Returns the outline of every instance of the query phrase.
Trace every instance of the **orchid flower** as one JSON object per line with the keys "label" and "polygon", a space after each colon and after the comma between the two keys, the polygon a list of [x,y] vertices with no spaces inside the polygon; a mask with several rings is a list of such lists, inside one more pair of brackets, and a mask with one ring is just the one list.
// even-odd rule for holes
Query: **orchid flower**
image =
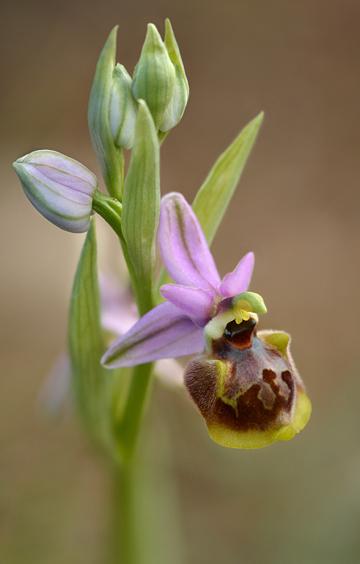
{"label": "orchid flower", "polygon": [[[212,256],[199,223],[194,213],[182,195],[178,193],[171,193],[162,198],[158,236],[160,251],[165,267],[176,284],[164,284],[160,290],[161,294],[167,301],[157,306],[145,315],[124,335],[112,345],[102,359],[105,366],[110,368],[135,365],[164,358],[170,358],[201,353],[204,348],[204,328],[215,317],[224,330],[228,320],[247,316],[246,310],[251,311],[250,299],[258,311],[266,311],[261,298],[255,294],[245,293],[250,282],[254,263],[253,252],[245,255],[233,272],[228,274],[221,281]],[[214,331],[213,323],[207,330]]]}
{"label": "orchid flower", "polygon": [[261,296],[247,291],[254,266],[254,254],[249,252],[242,258],[234,270],[221,280],[200,225],[193,211],[180,193],[170,193],[162,199],[158,236],[160,251],[165,267],[176,284],[164,284],[159,291],[166,300],[143,316],[109,348],[102,360],[106,367],[130,366],[165,358],[204,353],[189,362],[185,371],[185,386],[206,422],[211,439],[222,445],[235,448],[259,448],[280,440],[289,440],[305,426],[310,416],[311,406],[290,353],[290,335],[280,331],[265,331],[257,333],[258,313],[266,313],[266,308]]}

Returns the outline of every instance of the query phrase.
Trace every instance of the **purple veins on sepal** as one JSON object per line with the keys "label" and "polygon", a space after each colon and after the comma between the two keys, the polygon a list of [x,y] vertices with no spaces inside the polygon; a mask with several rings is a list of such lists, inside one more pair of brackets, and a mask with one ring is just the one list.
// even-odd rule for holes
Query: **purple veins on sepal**
{"label": "purple veins on sepal", "polygon": [[217,291],[220,283],[220,278],[213,258],[200,225],[194,213],[182,195],[178,193],[171,193],[162,198],[158,236],[160,252],[166,269],[176,284]]}
{"label": "purple veins on sepal", "polygon": [[72,232],[83,232],[89,230],[93,197],[98,185],[97,179],[93,173],[80,163],[71,158],[52,150],[40,150],[31,153],[17,160],[13,165],[22,185],[25,194],[37,210],[48,220],[62,229]]}
{"label": "purple veins on sepal", "polygon": [[203,342],[202,331],[186,316],[177,308],[169,303],[163,303],[153,309],[146,314],[124,335],[112,345],[102,358],[102,363],[109,367],[132,366],[164,358],[172,358],[201,352],[203,348]]}

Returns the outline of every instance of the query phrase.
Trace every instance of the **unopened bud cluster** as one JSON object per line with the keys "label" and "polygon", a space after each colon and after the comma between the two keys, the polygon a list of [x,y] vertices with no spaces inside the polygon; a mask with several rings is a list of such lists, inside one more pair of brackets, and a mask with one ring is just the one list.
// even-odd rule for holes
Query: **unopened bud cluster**
{"label": "unopened bud cluster", "polygon": [[141,55],[131,78],[123,65],[117,64],[113,70],[111,93],[109,104],[109,122],[111,134],[116,145],[122,148],[129,149],[133,147],[137,107],[137,101],[143,99],[149,108],[157,130],[163,132],[167,132],[178,124],[184,112],[189,97],[189,87],[180,53],[170,22],[166,20],[165,42],[153,24],[149,24]]}
{"label": "unopened bud cluster", "polygon": [[[189,87],[178,46],[169,20],[166,20],[164,42],[154,24],[149,24],[141,55],[132,78],[122,64],[114,65],[116,45],[116,28],[112,31],[100,57],[95,77],[89,108],[89,125],[93,143],[103,175],[104,181],[111,196],[121,201],[122,189],[116,189],[122,182],[122,175],[118,149],[132,149],[135,141],[136,124],[139,113],[139,101],[143,100],[150,111],[157,132],[167,132],[179,122],[184,112],[189,94]],[[73,232],[83,232],[89,229],[94,197],[98,184],[97,178],[91,171],[75,160],[52,150],[33,151],[13,163],[27,197],[38,211],[51,222],[62,229]]]}

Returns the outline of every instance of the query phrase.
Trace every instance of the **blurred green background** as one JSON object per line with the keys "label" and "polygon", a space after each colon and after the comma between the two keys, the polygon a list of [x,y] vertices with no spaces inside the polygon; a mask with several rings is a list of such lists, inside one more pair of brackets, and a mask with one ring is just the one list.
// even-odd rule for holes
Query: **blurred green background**
{"label": "blurred green background", "polygon": [[[248,121],[264,109],[265,120],[239,188],[212,247],[221,275],[231,270],[246,251],[255,251],[256,263],[251,289],[263,295],[269,312],[261,321],[261,328],[286,329],[293,336],[293,354],[313,403],[313,415],[307,428],[290,443],[279,443],[258,451],[229,451],[210,442],[203,422],[183,390],[175,393],[157,386],[147,420],[153,430],[153,459],[157,463],[157,437],[166,442],[175,476],[181,527],[187,564],[273,564],[358,564],[360,560],[359,316],[360,178],[360,4],[355,0],[251,1],[237,0],[121,0],[44,2],[1,2],[1,233],[0,526],[0,562],[6,564],[96,564],[104,562],[110,519],[111,492],[108,473],[91,448],[74,414],[57,422],[49,421],[39,408],[39,395],[54,361],[66,345],[67,310],[71,287],[83,237],[62,232],[41,218],[26,199],[10,165],[16,158],[36,149],[50,148],[68,154],[100,174],[87,132],[87,104],[97,58],[111,28],[119,23],[118,60],[131,72],[138,59],[149,20],[163,33],[165,16],[171,18],[192,89],[183,122],[170,134],[162,150],[162,191],[181,190],[191,201],[214,161]],[[99,220],[101,264],[118,269],[117,241],[113,235]],[[165,526],[163,540],[171,538]]]}

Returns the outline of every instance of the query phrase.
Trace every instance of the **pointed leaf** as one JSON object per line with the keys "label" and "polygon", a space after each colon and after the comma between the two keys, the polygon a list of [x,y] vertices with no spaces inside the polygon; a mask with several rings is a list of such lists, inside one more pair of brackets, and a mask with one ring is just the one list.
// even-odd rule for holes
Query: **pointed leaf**
{"label": "pointed leaf", "polygon": [[94,219],[92,219],[91,226],[86,238],[79,262],[73,286],[69,316],[69,348],[72,371],[72,381],[77,402],[86,422],[92,433],[103,444],[109,440],[109,416],[106,401],[111,380],[111,374],[104,369],[99,362],[105,349],[100,320],[100,302],[97,271],[97,255],[95,225]]}
{"label": "pointed leaf", "polygon": [[263,118],[263,113],[261,113],[248,124],[230,146],[218,159],[198,192],[192,205],[192,207],[198,218],[206,238],[210,246],[232,197],[241,176],[244,167],[253,145]]}
{"label": "pointed leaf", "polygon": [[135,287],[135,292],[141,315],[153,307],[152,296],[156,262],[156,238],[159,218],[160,206],[159,151],[159,144],[153,120],[145,102],[140,100],[135,130],[135,140],[130,163],[124,186],[122,220],[123,233],[134,272],[133,282]]}

